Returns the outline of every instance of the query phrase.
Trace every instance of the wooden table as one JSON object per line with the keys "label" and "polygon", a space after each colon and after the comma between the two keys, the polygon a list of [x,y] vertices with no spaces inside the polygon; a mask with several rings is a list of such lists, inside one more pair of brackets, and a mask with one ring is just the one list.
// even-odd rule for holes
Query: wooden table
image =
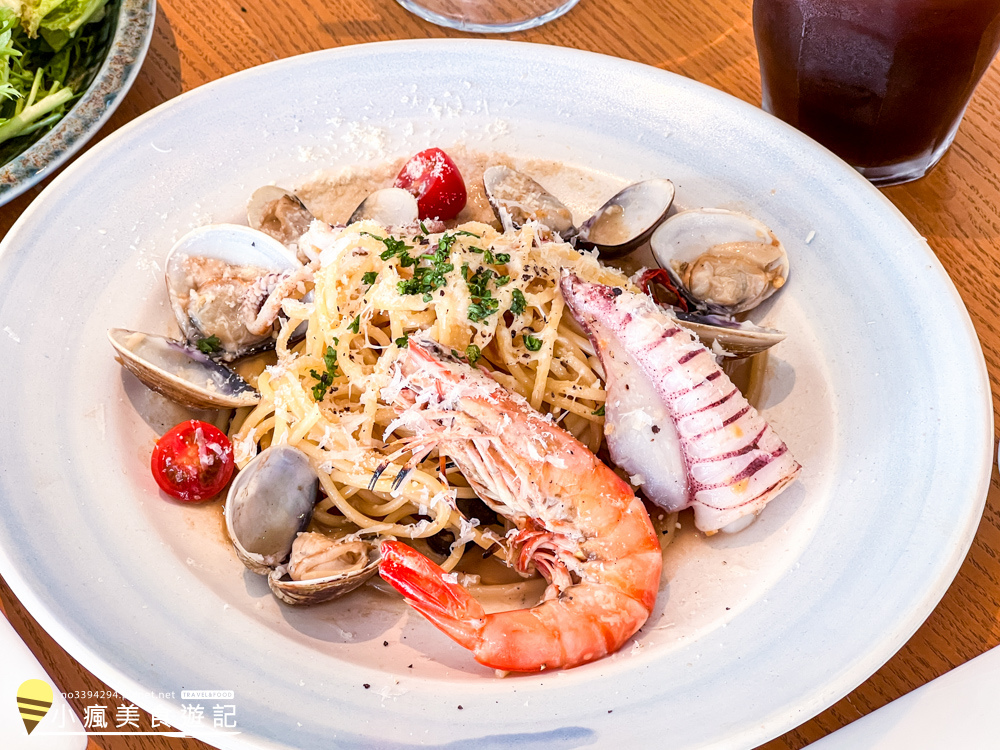
{"label": "wooden table", "polygon": [[[152,46],[137,82],[97,140],[167,99],[220,77],[259,64],[313,50],[382,40],[468,36],[423,22],[388,0],[160,0]],[[1000,290],[1000,186],[1000,63],[994,64],[977,91],[952,149],[929,177],[884,191],[927,239],[956,284],[983,343],[992,382],[1000,380],[1000,328],[995,319]],[[759,102],[759,75],[751,25],[751,0],[703,0],[693,3],[665,3],[654,0],[583,0],[568,15],[538,29],[510,35],[511,39],[584,49],[638,61],[702,81],[755,104]],[[848,696],[808,722],[763,746],[769,750],[800,748],[1000,643],[1000,495],[995,467],[985,515],[968,558],[940,604],[914,636],[885,666]],[[64,691],[105,690],[105,686],[76,662],[41,629],[0,580],[0,598],[11,621]],[[191,750],[209,747],[192,739],[132,736],[91,739],[91,750]],[[37,188],[0,209],[0,231],[5,232],[38,193]],[[71,700],[82,716],[87,699]],[[150,716],[143,715],[142,728],[150,729]]]}

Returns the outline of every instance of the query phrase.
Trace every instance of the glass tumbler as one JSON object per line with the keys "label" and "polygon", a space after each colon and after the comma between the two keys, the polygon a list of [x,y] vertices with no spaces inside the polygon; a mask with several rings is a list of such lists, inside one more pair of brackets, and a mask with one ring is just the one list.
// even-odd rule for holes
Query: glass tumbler
{"label": "glass tumbler", "polygon": [[761,71],[763,108],[827,146],[877,186],[892,185],[923,177],[940,159],[951,144],[975,88],[1000,46],[1000,0],[753,0],[753,24]]}
{"label": "glass tumbler", "polygon": [[575,6],[578,0],[396,0],[402,7],[432,23],[464,31],[478,33],[506,33],[533,28],[559,17]]}

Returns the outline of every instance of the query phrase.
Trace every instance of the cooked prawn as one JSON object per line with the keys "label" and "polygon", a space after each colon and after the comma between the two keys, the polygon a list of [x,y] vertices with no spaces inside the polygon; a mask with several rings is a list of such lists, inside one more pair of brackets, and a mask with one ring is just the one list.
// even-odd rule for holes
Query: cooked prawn
{"label": "cooked prawn", "polygon": [[380,575],[404,595],[408,603],[485,665],[503,671],[527,671],[578,666],[614,652],[645,623],[655,602],[663,562],[657,537],[644,506],[628,485],[579,441],[486,375],[431,341],[411,339],[394,383],[382,395],[397,408],[397,423],[415,435],[410,444],[416,462],[434,448],[452,459],[484,500],[519,528],[511,541],[521,573],[536,568],[550,583],[541,603],[532,608],[487,614],[479,602],[432,561],[400,542],[383,542]]}

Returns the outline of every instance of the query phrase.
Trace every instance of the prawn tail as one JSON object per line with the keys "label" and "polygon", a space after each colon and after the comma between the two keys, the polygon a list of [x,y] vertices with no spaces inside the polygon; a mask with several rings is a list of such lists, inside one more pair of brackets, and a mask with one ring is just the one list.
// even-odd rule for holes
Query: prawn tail
{"label": "prawn tail", "polygon": [[381,545],[382,560],[379,569],[380,576],[401,593],[409,604],[455,641],[467,649],[475,650],[480,643],[485,622],[485,612],[480,604],[461,586],[446,579],[449,574],[425,556],[410,547],[399,542],[385,541]]}

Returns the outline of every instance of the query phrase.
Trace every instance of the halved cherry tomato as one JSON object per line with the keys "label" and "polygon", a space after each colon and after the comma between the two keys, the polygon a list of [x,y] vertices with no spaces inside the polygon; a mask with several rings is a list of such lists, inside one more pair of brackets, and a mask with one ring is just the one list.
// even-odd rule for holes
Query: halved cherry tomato
{"label": "halved cherry tomato", "polygon": [[160,488],[169,495],[186,502],[199,502],[215,496],[225,487],[232,475],[235,467],[232,444],[226,435],[211,424],[195,420],[189,420],[176,426],[163,435],[157,443],[152,453],[151,466],[153,475]]}
{"label": "halved cherry tomato", "polygon": [[409,159],[398,174],[394,183],[395,187],[407,190],[417,198],[419,219],[454,219],[466,204],[467,196],[465,183],[456,165],[446,153],[438,148],[431,148],[420,152]]}

